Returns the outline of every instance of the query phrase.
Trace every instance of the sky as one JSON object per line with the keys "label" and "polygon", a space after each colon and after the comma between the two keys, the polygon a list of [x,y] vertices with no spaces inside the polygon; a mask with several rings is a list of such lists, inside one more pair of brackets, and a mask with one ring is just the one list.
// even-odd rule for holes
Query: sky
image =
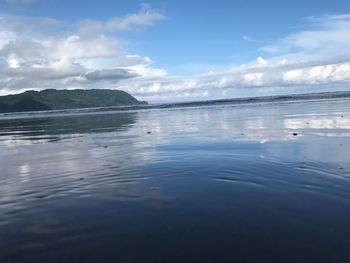
{"label": "sky", "polygon": [[139,99],[155,103],[162,102],[205,100],[227,98],[346,90],[350,90],[350,2],[346,0],[292,0],[279,1],[273,0],[218,0],[214,1],[204,0],[171,1],[167,0],[140,1],[134,0],[89,0],[0,0],[0,95],[20,93],[27,90],[60,89],[122,89]]}

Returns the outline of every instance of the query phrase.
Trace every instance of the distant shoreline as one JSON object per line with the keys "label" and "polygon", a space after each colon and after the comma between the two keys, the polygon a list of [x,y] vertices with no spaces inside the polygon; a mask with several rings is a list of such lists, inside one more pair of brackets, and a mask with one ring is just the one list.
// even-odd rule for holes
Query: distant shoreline
{"label": "distant shoreline", "polygon": [[89,108],[67,109],[40,111],[14,112],[0,113],[0,120],[3,119],[3,120],[15,118],[17,119],[26,118],[44,117],[53,116],[57,117],[69,115],[92,114],[99,114],[130,111],[135,111],[153,109],[165,109],[188,108],[211,106],[230,105],[241,105],[278,102],[294,102],[312,100],[320,100],[335,99],[350,98],[350,91],[338,91],[334,92],[325,92],[319,93],[297,94],[273,96],[250,97],[215,100],[199,101],[191,102],[173,103],[138,105],[124,106],[102,107]]}
{"label": "distant shoreline", "polygon": [[163,107],[167,108],[176,107],[186,107],[206,105],[227,104],[245,104],[256,103],[286,101],[291,101],[321,99],[346,98],[350,97],[350,91],[337,91],[333,92],[308,93],[304,94],[291,94],[285,95],[267,96],[249,97],[235,98],[225,99],[211,100],[201,101],[185,102],[173,103],[155,104],[151,104],[147,107],[153,107],[155,106],[163,108]]}

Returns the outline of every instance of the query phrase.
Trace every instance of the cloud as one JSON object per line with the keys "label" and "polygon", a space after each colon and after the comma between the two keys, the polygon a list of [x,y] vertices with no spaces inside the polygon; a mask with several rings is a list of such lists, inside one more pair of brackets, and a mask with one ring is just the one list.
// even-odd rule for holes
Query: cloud
{"label": "cloud", "polygon": [[163,13],[157,10],[153,9],[148,5],[142,4],[139,12],[132,14],[128,14],[124,16],[120,17],[114,17],[106,21],[87,20],[81,21],[77,24],[77,28],[79,33],[83,35],[87,35],[99,33],[104,32],[110,32],[131,31],[148,27],[153,25],[157,22],[164,20],[166,17]]}
{"label": "cloud", "polygon": [[267,63],[267,61],[261,57],[258,57],[257,60],[257,62],[261,64],[262,65],[266,65]]}
{"label": "cloud", "polygon": [[[170,76],[165,69],[157,67],[150,57],[126,53],[119,32],[140,30],[166,18],[163,13],[148,6],[142,6],[138,12],[119,17],[115,17],[104,21],[90,20],[78,21],[72,24],[67,24],[63,21],[47,18],[34,18],[0,14],[0,94],[13,93],[31,89],[60,88],[101,88],[122,89],[143,100],[156,101],[173,101],[213,99],[236,97],[326,91],[346,89],[346,85],[350,84],[350,17],[348,14],[305,18],[305,29],[291,34],[261,47],[257,53],[257,59],[248,63],[218,70],[190,76]],[[245,41],[255,40],[246,36]]]}
{"label": "cloud", "polygon": [[304,66],[276,64],[269,62],[268,66],[257,63],[253,65],[234,68],[224,72],[210,73],[187,78],[163,79],[158,81],[147,83],[134,83],[129,86],[129,90],[136,94],[144,99],[154,99],[162,101],[166,101],[169,97],[180,100],[214,99],[221,98],[281,94],[287,94],[307,92],[317,92],[343,89],[345,85],[350,84],[350,63],[344,63],[315,66]]}
{"label": "cloud", "polygon": [[140,27],[151,26],[156,22],[166,19],[164,15],[158,11],[152,9],[149,5],[143,4],[140,12],[136,14],[131,14],[124,16],[126,17],[119,18],[117,17],[107,21],[106,25],[109,30],[114,31],[123,31],[132,30]]}
{"label": "cloud", "polygon": [[113,81],[118,81],[120,80],[133,78],[139,76],[129,70],[123,69],[108,69],[106,70],[98,70],[86,73],[85,76],[87,80],[92,81],[108,80],[108,81],[112,80]]}
{"label": "cloud", "polygon": [[295,56],[295,53],[306,54],[309,56],[313,55],[318,57],[323,56],[340,56],[344,55],[344,51],[348,56],[350,52],[345,51],[350,44],[350,15],[326,15],[328,16],[312,17],[307,18],[306,21],[310,22],[309,29],[294,33],[287,36],[270,45],[267,45],[261,48],[262,51],[274,54],[286,54],[291,53]]}
{"label": "cloud", "polygon": [[244,35],[242,38],[244,41],[252,43],[257,44],[260,42],[256,40],[250,36]]}
{"label": "cloud", "polygon": [[[160,76],[160,72],[164,75],[165,71],[151,67],[153,63],[148,57],[124,54],[122,41],[119,37],[112,34],[106,34],[102,31],[81,34],[79,26],[82,25],[80,21],[71,25],[59,20],[48,18],[36,18],[0,13],[0,86],[1,94],[8,93],[14,93],[29,89],[60,88],[100,88],[107,84],[112,88],[116,88],[116,84],[121,81],[143,76],[147,77]],[[113,18],[115,28],[118,20],[122,29],[134,29],[149,26],[164,16],[148,6],[142,6],[138,13],[128,15],[118,19]],[[111,21],[101,22],[102,26]]]}
{"label": "cloud", "polygon": [[[154,83],[142,83],[134,85],[135,93],[139,93],[143,99],[151,99],[164,100],[178,98],[182,100],[213,99],[217,98],[297,93],[342,90],[350,88],[350,49],[350,13],[341,15],[327,15],[316,17],[309,17],[305,19],[306,24],[304,30],[293,33],[260,48],[257,60],[246,64],[235,66],[229,69],[221,71],[204,73],[200,75],[182,78],[165,78]],[[253,38],[245,36],[244,40],[249,41]]]}

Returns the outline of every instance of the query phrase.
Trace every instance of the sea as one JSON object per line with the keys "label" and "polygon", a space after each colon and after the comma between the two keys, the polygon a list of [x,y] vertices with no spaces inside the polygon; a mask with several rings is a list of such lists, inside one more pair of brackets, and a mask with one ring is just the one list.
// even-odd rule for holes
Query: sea
{"label": "sea", "polygon": [[309,97],[302,100],[296,98],[249,101],[226,101],[164,106],[111,108],[41,112],[0,114],[0,263],[81,262],[163,262],[201,262],[313,263],[350,263],[350,98],[332,98],[322,99]]}

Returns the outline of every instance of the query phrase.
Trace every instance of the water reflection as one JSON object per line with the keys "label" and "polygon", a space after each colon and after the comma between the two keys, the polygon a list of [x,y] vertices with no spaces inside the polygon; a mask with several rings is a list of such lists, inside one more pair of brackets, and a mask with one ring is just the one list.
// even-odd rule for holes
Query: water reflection
{"label": "water reflection", "polygon": [[0,120],[0,140],[4,141],[21,139],[22,140],[57,140],[68,135],[75,135],[93,133],[98,133],[118,131],[122,131],[136,122],[136,113],[125,113],[121,114],[116,114],[112,115],[110,114],[67,116],[56,116],[41,118],[13,119],[15,120],[6,119]]}
{"label": "water reflection", "polygon": [[235,262],[261,262],[261,258],[268,262],[307,262],[348,262],[350,258],[348,250],[350,207],[349,181],[350,163],[350,100],[330,101],[321,102],[266,104],[159,110],[91,115],[41,117],[32,119],[0,120],[0,262],[67,262],[71,261],[98,262],[105,261],[126,262]]}

